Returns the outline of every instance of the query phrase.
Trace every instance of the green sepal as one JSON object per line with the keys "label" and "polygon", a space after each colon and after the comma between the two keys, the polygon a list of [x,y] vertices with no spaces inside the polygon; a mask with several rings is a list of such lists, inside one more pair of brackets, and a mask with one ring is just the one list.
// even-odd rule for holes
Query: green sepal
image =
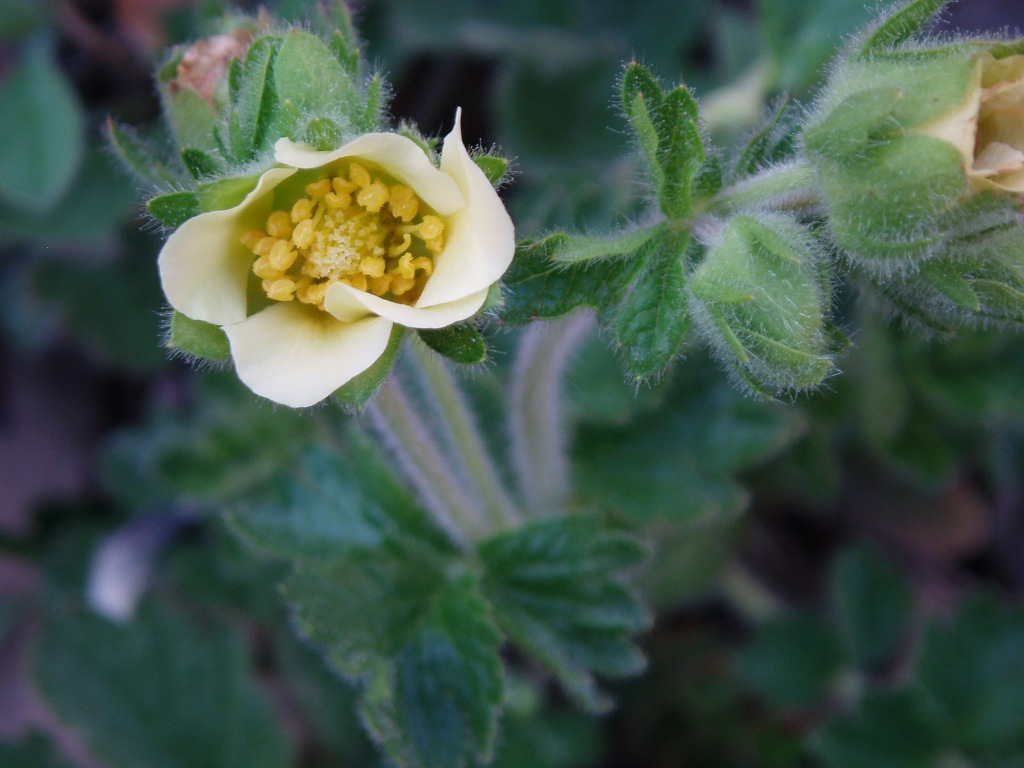
{"label": "green sepal", "polygon": [[478,154],[472,156],[473,161],[482,171],[492,186],[499,186],[506,178],[510,164],[509,160],[501,156],[488,154]]}
{"label": "green sepal", "polygon": [[164,110],[173,131],[175,139],[179,147],[195,147],[210,151],[217,148],[214,132],[221,117],[205,98],[191,88],[182,88],[172,91],[165,86],[161,91],[163,98]]}
{"label": "green sepal", "polygon": [[175,229],[186,221],[202,212],[197,194],[190,191],[177,191],[156,196],[146,202],[147,211],[164,225]]}
{"label": "green sepal", "polygon": [[349,24],[348,34],[336,29],[328,42],[328,47],[347,73],[354,78],[358,73],[360,58],[358,44],[355,39],[354,31]]}
{"label": "green sepal", "polygon": [[629,230],[606,237],[574,235],[565,235],[551,246],[550,259],[555,262],[563,264],[572,264],[610,257],[629,256],[641,250],[653,239],[663,232],[663,226],[653,226]]}
{"label": "green sepal", "polygon": [[199,183],[196,195],[200,211],[204,213],[215,211],[231,209],[237,206],[255,189],[261,177],[259,174],[250,176],[229,177],[205,183]]}
{"label": "green sepal", "polygon": [[246,161],[256,156],[259,152],[268,148],[272,136],[270,128],[274,119],[278,96],[274,83],[275,61],[282,44],[279,36],[263,36],[254,41],[247,51],[244,63],[237,59],[233,60],[229,69],[229,91],[232,110],[228,122],[228,141],[234,157],[240,161]]}
{"label": "green sepal", "polygon": [[704,162],[704,148],[695,117],[696,105],[692,95],[684,86],[680,86],[666,95],[661,111],[662,115],[659,130],[658,161],[663,171],[664,179],[658,191],[659,205],[667,217],[677,219],[684,219],[690,214],[692,181]]}
{"label": "green sepal", "polygon": [[161,155],[159,150],[149,142],[142,139],[134,128],[116,123],[113,119],[108,117],[105,130],[108,145],[127,170],[134,174],[139,180],[151,186],[182,184],[186,180],[179,169],[171,167]]}
{"label": "green sepal", "polygon": [[190,318],[175,310],[172,315],[170,333],[167,342],[167,347],[201,358],[215,360],[223,360],[230,357],[230,346],[226,335],[220,326]]}
{"label": "green sepal", "polygon": [[538,241],[521,243],[517,248],[517,255],[502,281],[508,289],[500,317],[503,322],[513,326],[524,325],[534,320],[560,317],[580,307],[587,306],[597,309],[600,314],[608,312],[618,304],[631,279],[642,264],[641,260],[629,258],[599,259],[577,264],[564,265],[552,261],[552,255],[562,248],[569,237],[563,233],[557,233]]}
{"label": "green sepal", "polygon": [[360,116],[354,121],[354,125],[360,132],[372,132],[379,129],[388,99],[388,88],[382,73],[376,71],[366,85],[365,106]]}
{"label": "green sepal", "polygon": [[297,29],[291,29],[285,37],[273,65],[273,80],[277,98],[283,103],[290,103],[298,113],[308,117],[326,116],[349,123],[356,119],[363,108],[353,77],[319,37]]}
{"label": "green sepal", "polygon": [[868,58],[875,54],[895,47],[907,41],[926,26],[951,0],[912,0],[901,8],[887,16],[867,37],[861,45],[858,53],[861,58]]}
{"label": "green sepal", "polygon": [[487,360],[487,343],[483,336],[472,322],[464,322],[437,329],[418,329],[418,335],[426,345],[436,352],[453,361],[462,364],[478,364]]}
{"label": "green sepal", "polygon": [[484,589],[494,606],[497,624],[513,641],[544,664],[579,705],[591,712],[606,712],[611,702],[598,688],[594,675],[616,678],[637,675],[646,665],[642,654],[632,642],[632,636],[650,626],[650,617],[626,584],[626,570],[645,559],[647,550],[629,535],[605,530],[595,517],[572,516],[532,522],[483,543],[478,551],[485,570]]}
{"label": "green sepal", "polygon": [[623,351],[627,370],[637,380],[643,381],[658,377],[679,351],[690,327],[686,290],[686,254],[690,239],[688,233],[662,229],[658,235],[647,243],[639,256],[644,262],[641,273],[618,311],[614,330],[617,345]]}
{"label": "green sepal", "polygon": [[320,151],[326,151],[338,148],[342,144],[343,134],[342,129],[331,119],[324,117],[317,117],[308,122],[304,131],[304,141]]}
{"label": "green sepal", "polygon": [[181,152],[181,159],[192,178],[197,180],[218,175],[224,172],[224,166],[218,158],[206,151],[195,148],[183,148]]}
{"label": "green sepal", "polygon": [[401,346],[401,342],[405,329],[401,326],[395,325],[392,330],[387,347],[380,357],[368,368],[334,392],[333,397],[346,408],[359,411],[364,408],[383,383],[389,374],[397,358]]}
{"label": "green sepal", "polygon": [[723,171],[720,159],[715,155],[708,155],[692,181],[692,195],[694,199],[699,200],[711,198],[723,188]]}
{"label": "green sepal", "polygon": [[804,145],[820,163],[832,165],[842,165],[861,156],[864,149],[871,143],[905,95],[899,87],[873,88],[855,93],[844,100],[822,120],[812,125],[803,132]]}

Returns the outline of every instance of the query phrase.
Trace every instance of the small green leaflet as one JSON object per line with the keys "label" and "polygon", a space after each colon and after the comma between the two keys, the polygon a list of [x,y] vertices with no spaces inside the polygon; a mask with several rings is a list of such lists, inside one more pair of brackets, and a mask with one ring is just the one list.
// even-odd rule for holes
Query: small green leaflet
{"label": "small green leaflet", "polygon": [[911,0],[900,9],[888,16],[868,35],[859,52],[861,58],[866,58],[875,53],[889,49],[904,43],[917,33],[944,7],[949,4],[950,0]]}

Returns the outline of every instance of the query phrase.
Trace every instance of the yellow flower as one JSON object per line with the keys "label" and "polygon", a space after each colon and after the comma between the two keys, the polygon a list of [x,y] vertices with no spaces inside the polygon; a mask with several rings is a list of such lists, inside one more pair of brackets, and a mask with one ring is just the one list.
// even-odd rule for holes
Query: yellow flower
{"label": "yellow flower", "polygon": [[975,188],[1024,192],[1024,55],[1015,55],[996,60],[990,54],[982,54],[976,63],[973,82],[963,103],[954,111],[919,129],[919,133],[947,140],[957,147],[964,159],[964,166],[969,180]]}
{"label": "yellow flower", "polygon": [[263,173],[254,190],[235,208],[205,213],[188,220],[170,236],[158,259],[162,285],[170,304],[185,316],[224,327],[240,379],[254,392],[276,402],[295,407],[314,405],[370,366],[384,353],[394,324],[414,328],[440,328],[470,317],[480,311],[490,288],[509,267],[515,247],[513,225],[496,192],[465,149],[457,113],[454,127],[445,139],[438,168],[414,141],[394,133],[368,133],[330,152],[282,139],[274,146],[278,166]]}

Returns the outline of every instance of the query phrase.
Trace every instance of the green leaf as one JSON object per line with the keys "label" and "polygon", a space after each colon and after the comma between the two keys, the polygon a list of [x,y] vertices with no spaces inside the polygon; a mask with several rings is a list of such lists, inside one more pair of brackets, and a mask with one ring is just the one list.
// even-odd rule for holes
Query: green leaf
{"label": "green leaf", "polygon": [[68,190],[81,163],[84,151],[85,119],[76,95],[54,60],[53,47],[44,41],[36,39],[26,44],[18,60],[0,87],[0,181],[0,198],[20,208],[28,210],[48,209],[54,206]]}
{"label": "green leaf", "polygon": [[722,385],[716,369],[698,356],[673,370],[672,388],[663,393],[667,405],[642,415],[628,424],[584,424],[578,429],[573,449],[574,485],[581,499],[633,525],[645,527],[659,521],[692,522],[698,519],[731,517],[742,509],[748,498],[734,477],[743,470],[750,468],[788,445],[803,429],[798,413],[749,399]]}
{"label": "green leaf", "polygon": [[[381,72],[375,72],[366,87],[366,103],[365,108],[361,116],[354,124],[357,129],[362,132],[371,132],[379,129],[388,100],[388,91],[386,82]],[[492,180],[492,184],[497,183]]]}
{"label": "green leaf", "polygon": [[246,161],[268,147],[272,138],[268,132],[274,113],[278,97],[272,73],[275,69],[275,57],[281,44],[280,37],[266,35],[255,40],[247,51],[244,64],[233,62],[230,72],[230,93],[234,111],[234,118],[237,122],[237,132],[232,134],[232,148],[237,159]]}
{"label": "green leaf", "polygon": [[659,139],[657,154],[657,161],[662,170],[663,178],[657,189],[661,210],[671,219],[684,219],[690,214],[692,181],[704,163],[705,154],[702,140],[697,124],[696,103],[687,88],[680,86],[666,95],[660,111],[661,117],[657,126]]}
{"label": "green leaf", "polygon": [[952,622],[932,621],[926,630],[918,662],[917,673],[921,688],[941,715],[945,734],[956,745],[971,751],[1018,752],[1024,732],[1024,611],[1019,606],[1005,607],[993,596],[972,599],[959,609]]}
{"label": "green leaf", "polygon": [[239,637],[221,627],[199,628],[184,616],[148,605],[126,626],[119,626],[78,609],[51,616],[39,640],[34,673],[40,691],[58,716],[83,736],[94,754],[112,765],[145,768],[284,768],[292,763],[287,738],[250,666],[247,652]]}
{"label": "green leaf", "polygon": [[214,108],[205,98],[192,88],[180,88],[172,91],[162,83],[161,91],[165,110],[174,133],[178,147],[193,147],[212,152],[218,149],[215,132],[220,117]]}
{"label": "green leaf", "polygon": [[634,255],[656,236],[663,234],[663,228],[658,226],[630,230],[605,237],[573,235],[564,235],[551,249],[550,257],[552,261],[564,264],[573,264],[606,257]]}
{"label": "green leaf", "polygon": [[642,263],[639,259],[602,259],[580,264],[563,265],[552,261],[552,257],[568,240],[568,235],[557,233],[539,241],[520,244],[512,265],[502,281],[508,289],[505,306],[501,313],[501,319],[511,326],[523,325],[537,319],[549,319],[562,316],[581,306],[590,306],[600,311],[607,311],[618,303],[630,280]]}
{"label": "green leaf", "polygon": [[803,708],[810,707],[826,699],[838,681],[843,665],[842,647],[835,633],[814,615],[808,613],[774,619],[759,627],[753,641],[743,649],[737,660],[737,672],[741,680],[773,705],[785,708]]}
{"label": "green leaf", "polygon": [[348,123],[363,109],[351,75],[322,41],[317,36],[292,28],[285,38],[273,67],[274,86],[280,100],[290,102],[300,113],[311,117],[324,116],[334,118],[344,117]]}
{"label": "green leaf", "polygon": [[644,268],[631,291],[621,306],[616,320],[615,333],[617,344],[624,350],[627,369],[632,376],[641,381],[657,377],[679,351],[690,325],[685,288],[686,252],[690,237],[665,230],[643,248]]}
{"label": "green leaf", "polygon": [[655,188],[660,188],[662,181],[660,165],[657,158],[659,144],[658,125],[660,112],[664,97],[661,87],[647,68],[636,62],[632,62],[627,67],[622,79],[621,96],[623,109],[636,135],[641,149],[647,159],[652,172]]}
{"label": "green leaf", "polygon": [[942,732],[933,720],[926,705],[911,692],[870,692],[861,702],[859,711],[851,717],[832,719],[813,736],[812,748],[829,768],[934,768],[942,764],[939,758],[945,746]]}
{"label": "green leaf", "polygon": [[870,550],[858,548],[844,553],[836,563],[831,585],[837,622],[843,641],[855,664],[865,671],[876,671],[892,660],[907,631],[912,607],[911,598],[904,580],[891,566]]}
{"label": "green leaf", "polygon": [[200,179],[211,176],[216,176],[224,171],[224,166],[218,158],[207,152],[199,149],[187,147],[181,150],[182,161],[193,179]]}
{"label": "green leaf", "polygon": [[391,758],[426,768],[453,768],[467,764],[468,758],[489,762],[505,680],[497,647],[501,639],[472,574],[445,576],[440,564],[419,549],[407,549],[390,553],[375,552],[324,567],[300,566],[284,586],[285,595],[295,606],[299,627],[326,650],[329,659],[345,674],[364,682],[363,721]]}
{"label": "green leaf", "polygon": [[477,154],[472,156],[474,163],[481,169],[492,186],[498,186],[505,180],[510,164],[508,159],[497,155],[485,154]]}
{"label": "green leaf", "polygon": [[944,7],[949,4],[950,0],[909,0],[903,7],[887,16],[867,37],[860,48],[859,54],[861,58],[867,58],[874,54],[897,46],[905,42],[920,31]]}
{"label": "green leaf", "polygon": [[425,344],[436,352],[460,364],[476,364],[484,362],[487,358],[487,343],[483,336],[473,323],[465,322],[437,329],[419,329],[418,334]]}
{"label": "green leaf", "polygon": [[350,409],[360,410],[365,406],[387,378],[398,356],[404,331],[403,327],[396,325],[392,330],[388,344],[381,356],[367,369],[358,375],[334,392],[334,398],[343,405]]}
{"label": "green leaf", "polygon": [[108,118],[105,131],[108,145],[126,168],[145,184],[155,186],[171,184],[176,185],[184,181],[181,171],[170,167],[162,157],[160,151],[155,146],[141,138],[136,130],[128,126],[121,125]]}
{"label": "green leaf", "polygon": [[202,212],[197,194],[190,191],[180,191],[159,195],[148,200],[146,206],[149,213],[166,226],[176,228],[186,221]]}
{"label": "green leaf", "polygon": [[633,635],[649,626],[649,617],[626,585],[624,570],[640,562],[647,553],[637,541],[624,534],[602,530],[600,522],[592,517],[566,517],[529,523],[516,530],[491,539],[480,546],[480,556],[485,568],[485,591],[494,605],[497,624],[510,638],[546,666],[579,704],[592,712],[606,711],[611,701],[598,689],[594,676],[623,677],[637,674],[644,666],[643,656],[632,642]]}
{"label": "green leaf", "polygon": [[174,310],[172,317],[170,333],[166,346],[205,359],[220,360],[230,358],[230,346],[226,335],[219,326],[190,318]]}
{"label": "green leaf", "polygon": [[785,129],[794,105],[787,95],[780,99],[763,125],[754,132],[743,149],[735,170],[736,176],[740,178],[757,173],[776,161],[780,152],[780,146],[786,143],[787,133]]}

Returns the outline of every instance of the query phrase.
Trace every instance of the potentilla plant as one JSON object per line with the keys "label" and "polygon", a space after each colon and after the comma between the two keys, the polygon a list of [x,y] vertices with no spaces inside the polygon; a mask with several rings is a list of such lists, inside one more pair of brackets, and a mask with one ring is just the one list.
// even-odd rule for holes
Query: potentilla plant
{"label": "potentilla plant", "polygon": [[[598,518],[573,486],[561,384],[577,348],[596,322],[620,357],[630,384],[656,382],[698,345],[707,346],[743,392],[767,400],[813,390],[837,371],[837,358],[848,341],[833,317],[834,289],[848,280],[877,296],[899,317],[945,331],[979,323],[1024,324],[1024,43],[1013,40],[931,40],[920,34],[943,0],[910,0],[846,45],[816,101],[802,112],[785,102],[743,146],[726,152],[710,144],[695,95],[684,84],[666,89],[642,63],[627,63],[619,84],[620,104],[642,159],[648,204],[634,224],[613,233],[554,232],[517,243],[512,222],[495,188],[507,173],[506,159],[466,148],[457,112],[440,147],[408,125],[388,127],[384,78],[367,70],[344,6],[320,14],[311,29],[278,25],[266,17],[229,19],[221,33],[174,52],[157,76],[175,152],[161,156],[127,128],[110,123],[110,143],[131,168],[158,190],[146,208],[169,232],[157,265],[170,311],[168,346],[189,357],[228,361],[254,395],[291,409],[333,402],[353,414],[340,456],[333,443],[303,446],[300,473],[282,478],[275,495],[244,500],[225,514],[245,544],[293,566],[282,587],[299,629],[339,671],[362,685],[362,722],[395,764],[444,768],[490,762],[515,658],[503,652],[513,644],[585,710],[601,713],[611,705],[597,680],[638,674],[645,664],[634,639],[651,621],[632,584],[635,568],[647,554],[644,525]],[[449,367],[487,359],[485,324],[526,328],[515,338],[508,384],[484,422]],[[605,471],[590,473],[590,490],[626,468],[607,444]]]}

